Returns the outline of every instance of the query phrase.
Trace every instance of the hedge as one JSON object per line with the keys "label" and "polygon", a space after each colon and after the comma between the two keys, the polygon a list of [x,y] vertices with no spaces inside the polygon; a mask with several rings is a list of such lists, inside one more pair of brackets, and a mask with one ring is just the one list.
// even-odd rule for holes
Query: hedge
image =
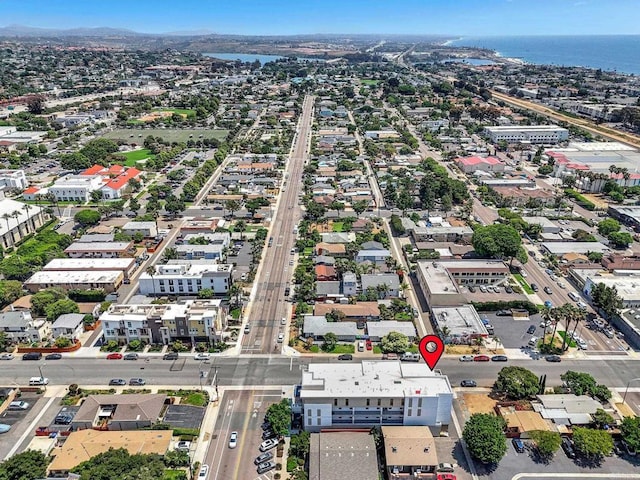
{"label": "hedge", "polygon": [[474,307],[477,311],[491,311],[515,309],[526,309],[531,314],[539,313],[538,307],[530,301],[522,300],[516,300],[512,301],[501,301],[479,302],[471,302]]}
{"label": "hedge", "polygon": [[594,203],[593,203],[585,197],[573,189],[565,189],[565,194],[574,199],[579,205],[588,210],[591,211],[595,210],[596,207]]}
{"label": "hedge", "polygon": [[73,289],[68,292],[69,298],[79,303],[96,302],[96,303],[104,301],[106,297],[106,293],[103,289],[95,290],[81,290]]}

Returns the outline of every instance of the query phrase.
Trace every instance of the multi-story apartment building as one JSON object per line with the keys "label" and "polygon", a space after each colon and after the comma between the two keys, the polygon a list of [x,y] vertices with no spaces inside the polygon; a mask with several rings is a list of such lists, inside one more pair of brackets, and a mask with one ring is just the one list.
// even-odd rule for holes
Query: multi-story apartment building
{"label": "multi-story apartment building", "polygon": [[65,249],[65,253],[71,258],[107,258],[132,257],[135,252],[133,241],[128,242],[75,242]]}
{"label": "multi-story apartment building", "polygon": [[219,299],[211,300],[190,300],[177,304],[157,305],[153,304],[135,305],[113,305],[99,317],[102,323],[105,340],[114,340],[123,345],[135,339],[150,343],[160,343],[167,344],[177,339],[193,343],[198,342],[216,342],[221,340],[221,333],[226,327],[227,312]]}
{"label": "multi-story apartment building", "polygon": [[156,272],[153,276],[146,272],[142,273],[139,278],[139,289],[141,294],[148,295],[179,295],[184,296],[197,295],[200,290],[210,289],[217,295],[227,294],[232,282],[231,277],[233,269],[233,264],[210,264],[175,264],[159,265],[155,267]]}
{"label": "multi-story apartment building", "polygon": [[569,133],[567,129],[553,125],[538,125],[536,126],[493,126],[485,127],[484,132],[489,137],[492,142],[497,143],[501,141],[505,141],[509,143],[526,142],[537,144],[555,144],[563,141],[567,141],[569,137]]}
{"label": "multi-story apartment building", "polygon": [[34,205],[24,204],[11,199],[0,199],[0,241],[3,248],[9,248],[26,236],[33,233],[47,221],[49,216],[42,207]]}
{"label": "multi-story apartment building", "polygon": [[10,189],[17,189],[24,190],[28,185],[28,181],[25,174],[24,170],[0,170],[0,186],[6,187]]}
{"label": "multi-story apartment building", "polygon": [[297,388],[294,403],[294,411],[302,413],[305,430],[313,432],[333,428],[366,428],[389,425],[420,425],[441,429],[449,425],[453,393],[448,378],[436,371],[432,371],[423,363],[407,363],[384,361],[365,361],[358,363],[341,365],[340,370],[328,364],[310,364],[307,371],[303,371],[301,386]]}

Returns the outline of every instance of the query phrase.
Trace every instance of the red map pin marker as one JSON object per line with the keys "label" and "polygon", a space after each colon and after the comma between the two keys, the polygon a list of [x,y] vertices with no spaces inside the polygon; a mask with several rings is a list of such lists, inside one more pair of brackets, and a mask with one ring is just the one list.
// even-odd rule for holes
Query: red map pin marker
{"label": "red map pin marker", "polygon": [[419,345],[419,351],[428,366],[432,370],[435,368],[444,351],[444,344],[440,337],[433,335],[427,335],[420,340]]}

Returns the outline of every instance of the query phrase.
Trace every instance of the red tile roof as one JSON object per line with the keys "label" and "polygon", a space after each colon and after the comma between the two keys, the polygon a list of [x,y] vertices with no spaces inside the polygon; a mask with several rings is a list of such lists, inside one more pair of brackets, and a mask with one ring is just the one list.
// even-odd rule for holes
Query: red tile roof
{"label": "red tile roof", "polygon": [[81,175],[90,176],[99,174],[103,173],[103,170],[105,170],[105,167],[101,165],[95,164],[93,166],[81,172]]}
{"label": "red tile roof", "polygon": [[23,194],[33,194],[38,192],[39,190],[40,192],[40,188],[36,186],[31,186],[24,190]]}
{"label": "red tile roof", "polygon": [[128,169],[123,173],[117,177],[108,181],[105,186],[110,188],[114,190],[118,190],[126,186],[129,181],[137,176],[143,172],[133,167]]}
{"label": "red tile roof", "polygon": [[498,158],[489,156],[490,157],[485,157],[472,156],[468,157],[461,157],[456,160],[463,164],[468,166],[477,165],[483,163],[494,165],[503,164]]}

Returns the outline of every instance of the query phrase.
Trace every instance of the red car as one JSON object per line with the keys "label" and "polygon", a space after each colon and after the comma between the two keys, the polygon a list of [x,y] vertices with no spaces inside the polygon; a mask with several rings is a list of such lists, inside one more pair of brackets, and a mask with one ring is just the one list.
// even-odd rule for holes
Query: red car
{"label": "red car", "polygon": [[437,475],[437,480],[456,480],[456,476],[454,474],[448,473],[441,473]]}
{"label": "red car", "polygon": [[124,358],[122,357],[124,356],[120,353],[109,353],[106,358],[110,360],[115,360]]}
{"label": "red car", "polygon": [[477,355],[473,357],[474,362],[488,362],[490,361],[490,357],[486,355]]}
{"label": "red car", "polygon": [[366,350],[372,350],[372,344],[371,340],[366,340]]}

